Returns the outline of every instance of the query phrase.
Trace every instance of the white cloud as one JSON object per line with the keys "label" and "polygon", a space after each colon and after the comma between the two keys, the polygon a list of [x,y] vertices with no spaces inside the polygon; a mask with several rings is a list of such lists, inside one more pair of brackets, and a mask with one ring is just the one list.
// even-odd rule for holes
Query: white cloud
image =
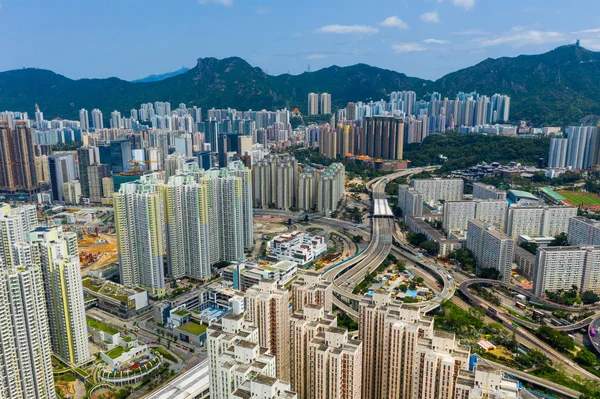
{"label": "white cloud", "polygon": [[433,12],[429,12],[423,13],[420,17],[420,19],[425,22],[432,23],[438,23],[440,22],[438,13],[435,11],[431,11]]}
{"label": "white cloud", "polygon": [[600,51],[600,40],[594,39],[581,39],[580,42],[581,46],[582,46],[589,50],[596,51]]}
{"label": "white cloud", "polygon": [[511,33],[509,34],[492,38],[478,39],[479,45],[482,47],[489,47],[508,44],[514,47],[518,47],[528,45],[561,42],[565,40],[565,36],[563,33],[554,31],[547,31],[529,30],[513,29]]}
{"label": "white cloud", "polygon": [[328,58],[328,56],[327,54],[315,53],[316,54],[311,54],[306,57],[307,60],[316,60]]}
{"label": "white cloud", "polygon": [[256,14],[261,15],[263,15],[268,13],[272,10],[270,8],[262,6],[258,6],[255,11],[256,11]]}
{"label": "white cloud", "polygon": [[469,10],[473,8],[475,5],[476,0],[452,0],[452,2],[456,7],[460,7],[466,9],[464,10]]}
{"label": "white cloud", "polygon": [[400,53],[419,52],[427,50],[427,47],[422,45],[422,44],[415,42],[410,42],[406,43],[397,43],[392,45],[392,48],[395,52]]}
{"label": "white cloud", "polygon": [[594,29],[589,29],[578,31],[570,32],[573,34],[581,34],[596,33],[600,33],[600,28],[592,28]]}
{"label": "white cloud", "polygon": [[327,25],[320,28],[316,30],[317,33],[340,34],[349,34],[366,35],[370,35],[378,33],[378,29],[371,26],[365,25]]}
{"label": "white cloud", "polygon": [[431,38],[432,39],[426,39],[422,41],[422,43],[429,44],[436,44],[443,45],[451,43],[450,41],[446,40],[435,39]]}
{"label": "white cloud", "polygon": [[204,5],[205,4],[216,4],[225,6],[229,7],[233,6],[233,0],[197,0],[197,3],[200,4]]}
{"label": "white cloud", "polygon": [[408,24],[400,19],[399,17],[395,16],[390,16],[381,22],[380,25],[384,27],[395,27],[401,29],[407,29],[409,28]]}
{"label": "white cloud", "polygon": [[453,35],[468,36],[476,36],[485,35],[486,33],[486,31],[479,29],[467,29],[469,30],[464,30],[460,31],[452,32]]}

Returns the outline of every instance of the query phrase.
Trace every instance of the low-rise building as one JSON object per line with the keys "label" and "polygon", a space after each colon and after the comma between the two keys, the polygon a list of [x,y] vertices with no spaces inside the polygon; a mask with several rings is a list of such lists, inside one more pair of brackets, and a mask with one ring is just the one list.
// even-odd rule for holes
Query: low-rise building
{"label": "low-rise building", "polygon": [[118,317],[126,319],[133,317],[149,309],[149,303],[148,292],[140,288],[128,287],[106,280],[98,279],[90,277],[85,277],[82,282],[84,293],[86,297],[92,297],[97,299],[97,307]]}
{"label": "low-rise building", "polygon": [[280,285],[284,285],[291,281],[297,274],[297,263],[290,261],[281,261],[274,264],[258,264],[250,262],[238,263],[228,266],[222,269],[221,273],[224,279],[233,283],[233,288],[237,290],[244,291],[257,284],[264,279],[274,280]]}
{"label": "low-rise building", "polygon": [[327,251],[327,244],[324,236],[311,236],[305,233],[299,231],[295,231],[290,233],[279,234],[267,243],[267,259],[274,261],[289,261],[294,262],[303,267],[307,265],[321,256]]}

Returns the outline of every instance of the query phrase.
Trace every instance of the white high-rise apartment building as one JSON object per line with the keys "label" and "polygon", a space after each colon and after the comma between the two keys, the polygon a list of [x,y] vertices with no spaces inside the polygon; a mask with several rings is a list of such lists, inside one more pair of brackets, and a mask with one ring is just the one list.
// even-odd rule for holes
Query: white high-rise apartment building
{"label": "white high-rise apartment building", "polygon": [[572,126],[567,129],[568,141],[568,145],[566,159],[566,167],[578,170],[586,169],[598,162],[598,149],[599,141],[597,128],[594,126]]}
{"label": "white high-rise apartment building", "polygon": [[26,205],[15,208],[11,208],[9,204],[0,204],[0,258],[4,258],[4,266],[9,268],[15,264],[15,244],[26,242],[27,232],[32,230],[38,226],[37,213],[36,205]]}
{"label": "white high-rise apartment building", "polygon": [[[162,296],[165,292],[165,288],[163,258],[165,241],[164,236],[164,205],[155,183],[157,178],[152,175],[146,175],[143,180],[121,185],[119,192],[113,195],[120,271],[121,283],[128,286],[140,286],[146,289],[154,296]],[[156,179],[151,183],[151,179]]]}
{"label": "white high-rise apartment building", "polygon": [[310,271],[307,271],[299,276],[291,285],[292,301],[292,305],[293,311],[301,311],[305,306],[310,305],[323,306],[326,312],[332,312],[332,301],[333,283],[328,281],[323,278],[322,274]]}
{"label": "white high-rise apartment building", "polygon": [[500,229],[504,231],[506,218],[507,202],[504,200],[477,200],[473,201],[445,201],[443,208],[443,227],[446,232],[457,230],[462,231],[467,230],[469,220],[474,218],[482,220],[487,223],[491,223]]}
{"label": "white high-rise apartment building", "polygon": [[496,189],[494,186],[486,185],[482,183],[473,183],[473,199],[480,199],[485,200],[489,199],[494,200],[506,200],[507,195],[506,191]]}
{"label": "white high-rise apartment building", "polygon": [[115,110],[116,111],[111,112],[110,127],[113,129],[119,129],[123,127],[123,123],[121,115],[119,111]]}
{"label": "white high-rise apartment building", "polygon": [[475,218],[476,202],[472,201],[446,201],[443,206],[443,217],[442,226],[444,231],[448,232],[456,230],[465,230],[469,219]]}
{"label": "white high-rise apartment building", "polygon": [[309,93],[308,96],[308,115],[310,116],[319,114],[319,95],[316,93]]}
{"label": "white high-rise apartment building", "polygon": [[261,160],[253,164],[252,169],[252,189],[254,208],[259,208],[266,209],[274,205],[276,209],[287,210],[293,207],[298,207],[297,202],[297,195],[299,191],[297,188],[298,180],[298,161],[291,155],[270,154]]}
{"label": "white high-rise apartment building", "polygon": [[512,206],[508,208],[506,224],[506,233],[514,239],[518,239],[522,235],[526,235],[534,237],[543,236],[554,236],[568,231],[569,222],[570,218],[577,216],[577,208],[570,206],[538,207],[526,207]]}
{"label": "white high-rise apartment building", "polygon": [[467,248],[473,253],[479,269],[492,268],[498,270],[503,281],[510,282],[513,258],[514,258],[514,241],[512,238],[498,230],[492,225],[477,219],[472,219],[468,221],[467,238]]}
{"label": "white high-rise apartment building", "polygon": [[412,187],[417,191],[421,193],[425,202],[445,200],[446,201],[455,201],[462,200],[464,189],[464,181],[461,179],[414,179],[412,182]]}
{"label": "white high-rise apartment building", "polygon": [[405,219],[410,216],[419,217],[423,215],[423,195],[419,192],[413,188],[407,185],[399,185],[398,203],[398,207],[402,210],[402,214]]}
{"label": "white high-rise apartment building", "polygon": [[103,129],[103,116],[102,112],[98,109],[93,109],[92,112],[92,125],[95,130]]}
{"label": "white high-rise apartment building", "polygon": [[328,214],[336,210],[339,202],[343,197],[345,190],[345,168],[343,164],[339,163],[333,163],[320,173],[316,183],[316,211]]}
{"label": "white high-rise apartment building", "polygon": [[79,112],[80,123],[81,131],[86,132],[88,132],[90,128],[88,111],[87,110],[82,108]]}
{"label": "white high-rise apartment building", "polygon": [[208,189],[206,185],[197,183],[192,175],[179,175],[170,177],[167,185],[160,188],[164,191],[166,211],[165,215],[169,272],[172,278],[177,279],[187,276],[197,280],[207,280],[212,274],[210,265],[210,244],[209,240],[210,230],[208,214]]}
{"label": "white high-rise apartment building", "polygon": [[566,138],[552,138],[550,142],[550,147],[548,159],[548,168],[565,168],[567,161],[567,152],[569,140]]}
{"label": "white high-rise apartment building", "polygon": [[320,114],[324,115],[328,115],[332,113],[331,106],[331,94],[327,93],[321,93],[320,98]]}
{"label": "white high-rise apartment building", "polygon": [[[39,258],[44,283],[46,298],[46,304],[52,347],[55,354],[68,363],[77,365],[85,363],[91,359],[88,341],[84,298],[78,249],[77,234],[70,232],[64,232],[59,228],[44,228],[40,227],[27,234],[29,245],[32,255]],[[21,266],[27,265],[28,257],[19,261]]]}
{"label": "white high-rise apartment building", "polygon": [[229,313],[218,321],[207,327],[207,344],[210,370],[211,398],[216,399],[229,399],[231,394],[255,374],[271,377],[276,377],[276,359],[266,348],[260,346],[258,342],[258,328],[248,325],[243,314],[236,315]]}
{"label": "white high-rise apartment building", "polygon": [[362,399],[390,398],[397,399],[419,399],[423,398],[452,399],[458,371],[468,369],[469,349],[458,344],[452,335],[433,331],[433,318],[421,314],[421,310],[417,306],[394,302],[389,292],[377,291],[370,297],[366,297],[360,302],[359,317],[359,334],[363,347],[363,360]]}
{"label": "white high-rise apartment building", "polygon": [[284,380],[289,381],[290,375],[290,339],[289,320],[290,316],[289,299],[289,291],[277,287],[277,281],[270,279],[262,279],[258,284],[247,290],[246,295],[247,316],[246,320],[258,328],[259,336],[259,344],[269,350],[269,352],[275,356],[277,361],[277,377]]}
{"label": "white high-rise apartment building", "polygon": [[568,241],[570,245],[577,246],[600,245],[600,221],[585,218],[585,217],[576,216],[569,219],[568,234]]}
{"label": "white high-rise apartment building", "polygon": [[239,386],[239,388],[230,395],[230,399],[246,399],[250,398],[255,399],[297,399],[297,394],[291,390],[289,382],[283,381],[276,378],[263,375],[258,375]]}
{"label": "white high-rise apartment building", "polygon": [[337,319],[333,314],[326,312],[323,306],[313,305],[307,305],[301,310],[296,311],[290,320],[291,348],[291,377],[292,389],[303,399],[319,399],[340,398],[359,399],[361,394],[362,356],[362,346],[360,341],[349,338],[347,330],[337,327]]}
{"label": "white high-rise apartment building", "polygon": [[574,247],[540,247],[537,252],[533,283],[533,290],[536,295],[543,296],[547,291],[554,292],[560,290],[570,290],[574,286],[578,288],[580,293],[588,291],[600,292],[600,247],[596,246],[584,246]]}
{"label": "white high-rise apartment building", "polygon": [[460,370],[455,386],[454,399],[517,399],[521,397],[519,391],[519,383],[512,379],[506,378],[501,370],[497,370],[483,364],[477,364],[473,371],[464,370]]}
{"label": "white high-rise apartment building", "polygon": [[247,168],[241,161],[230,161],[228,164],[228,171],[230,175],[241,179],[241,198],[242,218],[243,240],[243,244],[245,248],[251,248],[254,246],[253,211],[252,176],[251,170]]}
{"label": "white high-rise apartment building", "polygon": [[209,224],[213,232],[209,236],[210,244],[211,264],[221,260],[228,261],[238,261],[244,258],[244,229],[243,224],[245,220],[244,215],[243,192],[243,182],[241,178],[229,174],[227,169],[210,169],[200,179],[200,183],[207,185],[209,198],[208,206],[209,216]]}
{"label": "white high-rise apartment building", "polygon": [[49,332],[42,274],[40,268],[36,266],[30,266],[15,268],[6,268],[0,256],[0,317],[2,321],[0,329],[0,397],[15,399],[52,399],[56,397],[51,357],[52,351]]}

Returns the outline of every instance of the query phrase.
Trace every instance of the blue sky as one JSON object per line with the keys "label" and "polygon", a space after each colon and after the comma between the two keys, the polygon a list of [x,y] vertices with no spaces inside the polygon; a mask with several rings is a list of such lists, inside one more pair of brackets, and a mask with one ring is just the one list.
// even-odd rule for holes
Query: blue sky
{"label": "blue sky", "polygon": [[169,0],[0,0],[0,71],[25,66],[49,69],[72,78],[116,76],[127,80],[175,70],[183,66],[193,67],[198,57],[216,57],[239,56],[272,74],[304,72],[309,65],[314,70],[331,65],[350,65],[361,62],[406,73],[411,76],[433,79],[492,57],[539,53],[580,38],[585,48],[600,51],[600,1],[594,0],[322,0]]}

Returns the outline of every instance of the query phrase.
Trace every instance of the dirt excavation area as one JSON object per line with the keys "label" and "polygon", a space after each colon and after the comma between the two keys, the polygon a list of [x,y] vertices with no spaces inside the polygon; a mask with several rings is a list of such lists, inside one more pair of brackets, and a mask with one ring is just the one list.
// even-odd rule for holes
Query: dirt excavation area
{"label": "dirt excavation area", "polygon": [[116,236],[101,233],[97,236],[94,234],[90,234],[83,232],[79,242],[79,251],[82,271],[93,270],[100,269],[107,265],[118,262],[118,257],[116,241]]}

